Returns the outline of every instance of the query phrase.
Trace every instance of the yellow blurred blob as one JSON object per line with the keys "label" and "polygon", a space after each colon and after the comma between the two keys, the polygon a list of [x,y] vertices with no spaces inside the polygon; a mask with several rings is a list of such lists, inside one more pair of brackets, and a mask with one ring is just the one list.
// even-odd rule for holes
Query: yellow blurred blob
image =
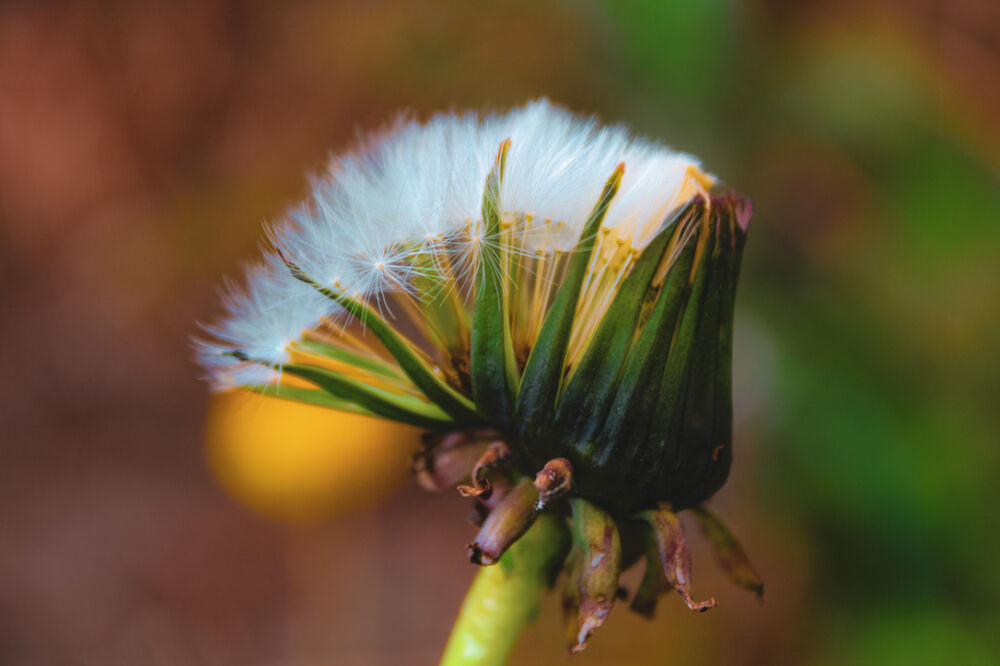
{"label": "yellow blurred blob", "polygon": [[232,391],[214,397],[209,411],[206,438],[206,455],[210,468],[226,490],[245,505],[269,517],[285,521],[309,521],[361,508],[376,503],[408,478],[411,457],[419,442],[420,429],[382,420],[240,391]]}

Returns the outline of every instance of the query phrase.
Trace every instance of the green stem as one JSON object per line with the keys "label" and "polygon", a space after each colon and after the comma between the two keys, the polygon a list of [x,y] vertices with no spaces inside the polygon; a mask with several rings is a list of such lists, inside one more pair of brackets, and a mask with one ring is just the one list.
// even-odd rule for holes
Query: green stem
{"label": "green stem", "polygon": [[468,592],[451,634],[440,664],[444,666],[501,666],[506,663],[526,624],[534,619],[537,614],[542,592],[549,586],[553,569],[561,560],[567,544],[567,536],[562,522],[550,514],[542,514],[530,530],[505,553],[498,564],[481,568]]}

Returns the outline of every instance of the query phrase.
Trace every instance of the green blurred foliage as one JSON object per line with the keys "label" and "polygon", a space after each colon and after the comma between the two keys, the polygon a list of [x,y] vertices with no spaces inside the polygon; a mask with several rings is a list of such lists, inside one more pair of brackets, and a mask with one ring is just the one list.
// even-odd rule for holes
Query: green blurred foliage
{"label": "green blurred foliage", "polygon": [[[883,16],[859,9],[832,21],[721,2],[608,2],[604,4],[634,79],[630,105],[653,105],[666,98],[696,112],[663,118],[662,136],[677,136],[668,123],[691,125],[689,149],[712,160],[726,180],[755,199],[757,210],[743,273],[741,304],[746,316],[764,328],[774,361],[770,381],[742,383],[766,392],[747,429],[756,430],[766,507],[805,534],[817,558],[808,588],[809,616],[801,619],[821,640],[812,648],[815,663],[886,664],[990,663],[1000,651],[1000,570],[995,565],[1000,539],[1000,520],[993,508],[1000,497],[1000,192],[996,154],[990,154],[990,129],[975,125],[971,92],[950,88],[949,72],[937,67],[932,52],[902,29],[887,29]],[[737,345],[737,355],[759,353],[752,345]]]}

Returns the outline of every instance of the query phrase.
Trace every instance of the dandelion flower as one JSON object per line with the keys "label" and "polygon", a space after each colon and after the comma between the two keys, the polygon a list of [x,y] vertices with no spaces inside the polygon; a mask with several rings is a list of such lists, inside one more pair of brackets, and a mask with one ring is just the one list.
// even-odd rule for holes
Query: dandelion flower
{"label": "dandelion flower", "polygon": [[[471,562],[485,566],[507,560],[506,572],[473,587],[463,617],[500,590],[493,583],[511,575],[533,576],[534,590],[561,570],[569,649],[580,651],[619,597],[619,572],[644,558],[646,574],[632,598],[631,609],[651,616],[663,591],[676,590],[691,609],[703,612],[716,604],[692,597],[690,556],[676,511],[692,509],[733,581],[760,594],[762,585],[730,531],[704,505],[728,477],[732,453],[731,375],[733,303],[751,204],[737,195],[714,195],[715,181],[693,157],[634,136],[621,126],[605,126],[539,100],[503,115],[441,114],[424,123],[404,120],[347,155],[334,158],[305,203],[269,228],[264,261],[247,270],[245,287],[227,287],[227,317],[207,329],[210,339],[198,342],[198,357],[215,383],[416,425],[428,431],[413,468],[422,486],[437,491],[456,488],[476,504],[481,529],[469,548]],[[508,649],[461,619],[446,653],[447,664],[490,651],[500,660]]]}

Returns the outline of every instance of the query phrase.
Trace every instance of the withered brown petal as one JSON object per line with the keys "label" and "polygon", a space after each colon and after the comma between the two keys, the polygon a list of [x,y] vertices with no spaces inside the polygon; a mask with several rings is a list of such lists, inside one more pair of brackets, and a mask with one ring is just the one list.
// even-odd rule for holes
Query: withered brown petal
{"label": "withered brown petal", "polygon": [[491,429],[473,429],[438,433],[427,433],[422,436],[422,447],[415,453],[412,465],[412,471],[421,487],[431,492],[442,492],[453,489],[457,484],[469,481],[475,464],[487,449],[489,442],[497,438],[498,433]]}
{"label": "withered brown petal", "polygon": [[717,603],[713,597],[699,603],[693,600],[691,594],[691,558],[687,546],[683,528],[677,516],[666,503],[661,503],[658,508],[641,512],[638,516],[649,524],[656,545],[658,558],[664,574],[671,585],[681,596],[690,609],[699,612],[703,612],[715,607]]}
{"label": "withered brown petal", "polygon": [[546,463],[544,467],[537,473],[533,483],[539,493],[538,510],[542,509],[551,502],[564,496],[571,490],[573,482],[573,466],[567,458],[556,458]]}
{"label": "withered brown petal", "polygon": [[489,498],[492,491],[492,485],[489,479],[484,476],[487,471],[506,466],[512,461],[514,454],[510,447],[502,440],[495,440],[489,444],[485,451],[474,466],[471,477],[473,485],[461,485],[457,488],[462,497],[477,497],[485,500]]}
{"label": "withered brown petal", "polygon": [[525,478],[516,485],[491,512],[482,526],[474,542],[469,545],[470,560],[475,564],[488,565],[495,564],[509,547],[527,531],[537,515],[536,508],[538,493],[529,479]]}
{"label": "withered brown petal", "polygon": [[475,442],[463,446],[438,450],[430,449],[421,449],[414,456],[412,470],[420,486],[430,492],[443,492],[454,489],[457,484],[470,480],[472,470],[476,462],[486,450],[487,442]]}

